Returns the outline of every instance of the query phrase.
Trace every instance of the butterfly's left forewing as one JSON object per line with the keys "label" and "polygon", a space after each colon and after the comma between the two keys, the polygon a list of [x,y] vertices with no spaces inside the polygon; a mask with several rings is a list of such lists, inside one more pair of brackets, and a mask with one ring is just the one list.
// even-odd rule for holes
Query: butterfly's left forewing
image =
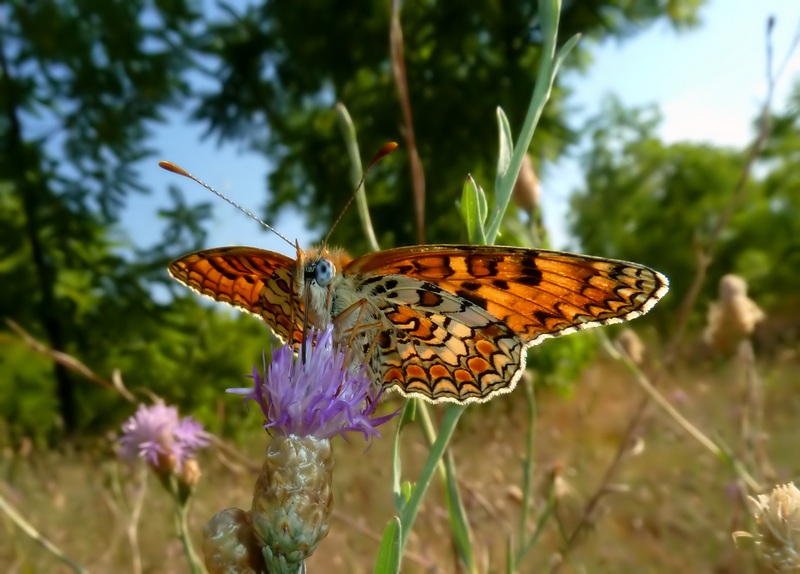
{"label": "butterfly's left forewing", "polygon": [[169,272],[174,278],[199,293],[251,313],[264,320],[281,339],[299,345],[303,338],[300,322],[303,316],[302,302],[295,294],[293,277],[296,261],[279,253],[248,247],[227,247],[200,251],[178,258],[169,265]]}

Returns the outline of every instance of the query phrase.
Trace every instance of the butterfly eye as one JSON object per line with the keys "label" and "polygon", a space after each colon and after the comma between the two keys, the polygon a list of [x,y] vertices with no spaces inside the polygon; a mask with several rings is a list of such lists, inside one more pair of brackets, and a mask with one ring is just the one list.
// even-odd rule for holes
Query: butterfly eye
{"label": "butterfly eye", "polygon": [[322,258],[316,263],[313,277],[319,286],[325,287],[329,285],[333,277],[335,270],[333,263],[330,260]]}

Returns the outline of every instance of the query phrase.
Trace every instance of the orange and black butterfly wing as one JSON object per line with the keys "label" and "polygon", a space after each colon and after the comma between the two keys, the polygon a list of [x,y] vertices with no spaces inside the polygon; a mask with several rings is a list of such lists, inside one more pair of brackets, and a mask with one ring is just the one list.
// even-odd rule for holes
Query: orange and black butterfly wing
{"label": "orange and black butterfly wing", "polygon": [[515,385],[525,361],[523,343],[510,327],[489,314],[486,310],[444,290],[434,284],[399,275],[389,275],[366,281],[362,288],[370,289],[371,321],[375,318],[380,325],[377,330],[371,332],[377,350],[367,363],[377,381],[384,386],[397,388],[405,394],[420,396],[432,401],[448,401],[462,403],[485,401],[496,393],[509,392]]}
{"label": "orange and black butterfly wing", "polygon": [[296,295],[293,277],[296,264],[295,260],[278,253],[251,247],[226,247],[199,251],[182,257],[169,264],[170,275],[196,292],[253,314],[265,321],[283,341],[292,341],[295,346],[301,344],[303,337],[302,330],[303,304]]}
{"label": "orange and black butterfly wing", "polygon": [[668,291],[668,280],[662,274],[639,264],[563,252],[498,246],[446,245],[424,245],[382,251],[360,257],[345,268],[345,273],[366,277],[373,276],[400,275],[428,282],[481,308],[510,327],[529,347],[542,339],[592,327],[630,320],[647,312]]}
{"label": "orange and black butterfly wing", "polygon": [[511,391],[524,370],[526,348],[553,337],[596,326],[630,320],[646,312],[667,292],[668,284],[664,275],[638,264],[559,252],[508,247],[432,245],[400,248],[367,255],[352,262],[343,272],[357,278],[360,294],[379,308],[384,327],[377,340],[381,350],[381,363],[372,368],[386,385],[396,385],[404,392],[421,395],[432,400],[467,402],[487,400],[492,394]]}

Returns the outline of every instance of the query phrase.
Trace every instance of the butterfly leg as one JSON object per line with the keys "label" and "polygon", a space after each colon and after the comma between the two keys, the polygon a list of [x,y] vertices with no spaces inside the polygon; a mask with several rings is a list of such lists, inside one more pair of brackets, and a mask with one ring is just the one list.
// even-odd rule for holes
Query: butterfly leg
{"label": "butterfly leg", "polygon": [[[345,364],[349,364],[352,360],[350,353],[356,349],[356,341],[358,336],[362,335],[371,340],[363,357],[364,360],[371,356],[378,338],[381,325],[380,321],[362,323],[366,318],[368,312],[367,308],[369,304],[367,300],[362,300],[355,303],[341,312],[336,318],[336,322],[337,326],[346,324],[350,324],[351,326],[343,328],[340,335],[341,336],[336,338],[340,341],[347,339],[347,354]],[[356,313],[355,319],[351,324],[349,320]],[[375,335],[366,334],[374,330]]]}

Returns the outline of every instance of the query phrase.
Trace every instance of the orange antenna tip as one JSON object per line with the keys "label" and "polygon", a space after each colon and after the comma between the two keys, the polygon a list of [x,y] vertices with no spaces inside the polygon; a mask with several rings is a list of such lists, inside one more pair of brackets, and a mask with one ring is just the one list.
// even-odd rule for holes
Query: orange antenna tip
{"label": "orange antenna tip", "polygon": [[378,162],[388,155],[394,151],[400,146],[395,142],[388,142],[381,147],[376,153],[371,160],[367,167],[367,171],[372,167]]}
{"label": "orange antenna tip", "polygon": [[183,169],[172,163],[167,161],[160,161],[158,164],[161,168],[166,170],[177,174],[182,176],[191,178],[191,175]]}

